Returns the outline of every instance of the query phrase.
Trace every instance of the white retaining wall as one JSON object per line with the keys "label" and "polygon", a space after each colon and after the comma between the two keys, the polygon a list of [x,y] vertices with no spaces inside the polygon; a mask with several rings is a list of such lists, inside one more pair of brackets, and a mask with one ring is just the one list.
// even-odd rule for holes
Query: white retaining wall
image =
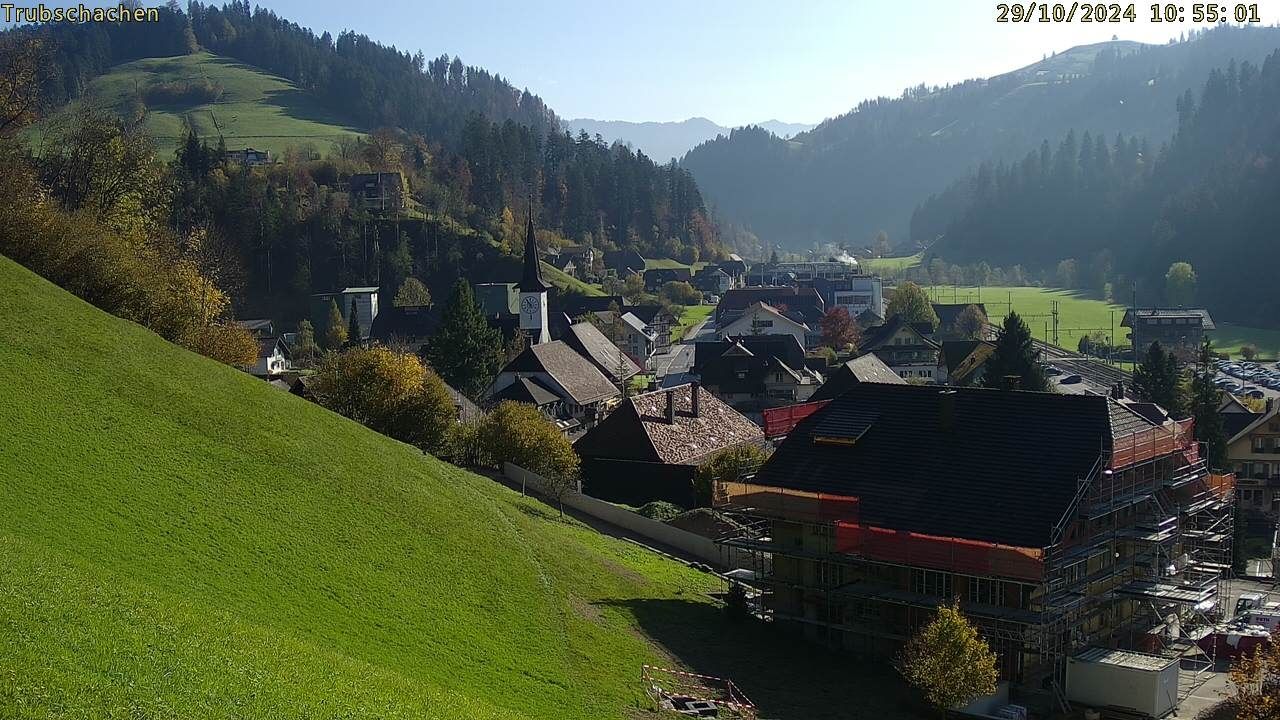
{"label": "white retaining wall", "polygon": [[[640,515],[613,504],[570,490],[563,499],[564,505],[623,528],[654,541],[682,551],[707,563],[730,569],[751,566],[747,552],[732,548],[722,548],[710,539]],[[504,474],[513,481],[520,482],[544,496],[544,478],[511,463],[503,463]]]}

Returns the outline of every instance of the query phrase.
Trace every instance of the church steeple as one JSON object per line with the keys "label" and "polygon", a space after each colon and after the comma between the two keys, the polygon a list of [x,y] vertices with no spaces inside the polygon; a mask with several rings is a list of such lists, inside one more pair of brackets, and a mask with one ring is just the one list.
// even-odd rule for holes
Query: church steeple
{"label": "church steeple", "polygon": [[520,293],[519,328],[529,334],[533,344],[545,343],[550,341],[548,325],[548,290],[550,286],[544,280],[541,272],[539,255],[534,233],[531,200],[528,217],[526,238],[523,262],[523,274],[518,286]]}
{"label": "church steeple", "polygon": [[540,264],[540,260],[534,232],[532,213],[532,203],[530,203],[527,222],[527,228],[524,252],[522,278],[518,286],[520,291],[525,293],[534,292],[545,292],[551,287],[543,279]]}

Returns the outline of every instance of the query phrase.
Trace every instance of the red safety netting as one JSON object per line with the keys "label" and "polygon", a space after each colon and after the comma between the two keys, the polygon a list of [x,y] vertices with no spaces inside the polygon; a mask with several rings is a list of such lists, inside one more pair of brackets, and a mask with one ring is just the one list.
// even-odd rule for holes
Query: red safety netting
{"label": "red safety netting", "polygon": [[820,401],[776,408],[766,409],[762,411],[765,435],[769,438],[778,438],[786,435],[802,420],[806,418],[822,407],[826,405],[828,401]]}
{"label": "red safety netting", "polygon": [[[1188,419],[1173,424],[1171,428],[1163,427],[1155,427],[1118,437],[1114,440],[1110,468],[1117,469],[1179,451],[1188,452],[1195,448],[1194,433],[1194,419]],[[1195,452],[1198,460],[1198,448]]]}
{"label": "red safety netting", "polygon": [[836,522],[836,548],[838,552],[855,554],[873,560],[981,576],[996,576],[1036,582],[1043,578],[1043,554],[1041,550],[949,537],[935,536],[887,529],[847,522]]}

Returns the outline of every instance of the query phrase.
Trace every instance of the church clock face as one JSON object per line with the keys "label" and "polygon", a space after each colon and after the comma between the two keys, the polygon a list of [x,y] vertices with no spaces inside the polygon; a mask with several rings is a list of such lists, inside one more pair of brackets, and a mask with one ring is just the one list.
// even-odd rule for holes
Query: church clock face
{"label": "church clock face", "polygon": [[538,309],[538,302],[536,298],[530,295],[523,298],[521,302],[521,309],[524,314],[532,315],[536,313]]}

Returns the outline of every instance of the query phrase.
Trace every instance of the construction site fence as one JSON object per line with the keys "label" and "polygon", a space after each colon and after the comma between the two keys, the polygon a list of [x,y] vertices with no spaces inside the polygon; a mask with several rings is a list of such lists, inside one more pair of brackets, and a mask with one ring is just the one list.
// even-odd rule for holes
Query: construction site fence
{"label": "construction site fence", "polygon": [[766,437],[772,439],[783,437],[790,433],[798,423],[826,405],[829,401],[825,400],[782,407],[766,409],[762,411],[764,430]]}
{"label": "construction site fence", "polygon": [[1173,423],[1170,427],[1155,427],[1135,432],[1115,439],[1111,456],[1110,469],[1118,469],[1176,452],[1192,453],[1195,457],[1188,460],[1198,459],[1198,449],[1194,437],[1194,418]]}
{"label": "construction site fence", "polygon": [[984,577],[995,576],[1038,583],[1044,576],[1043,551],[1036,549],[1019,547],[953,537],[937,536],[895,530],[845,522],[836,522],[836,548],[838,552],[857,555],[870,560]]}
{"label": "construction site fence", "polygon": [[719,508],[744,511],[758,516],[787,519],[799,522],[830,523],[839,520],[857,522],[859,515],[859,499],[855,497],[782,488],[735,481],[715,483],[713,498],[713,505]]}

